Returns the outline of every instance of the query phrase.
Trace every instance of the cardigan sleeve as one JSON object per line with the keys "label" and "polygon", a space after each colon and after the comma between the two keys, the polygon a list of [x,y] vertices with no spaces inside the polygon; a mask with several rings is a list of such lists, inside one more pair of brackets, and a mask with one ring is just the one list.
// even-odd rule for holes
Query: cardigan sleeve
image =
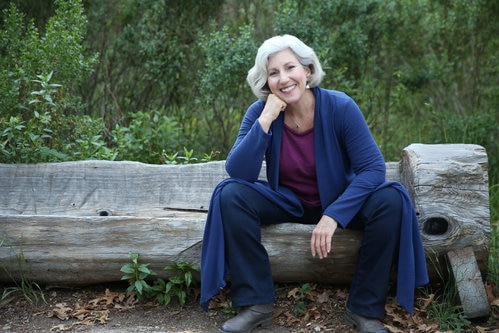
{"label": "cardigan sleeve", "polygon": [[332,119],[325,122],[324,126],[326,130],[324,147],[326,162],[320,160],[318,168],[330,168],[330,170],[322,170],[320,175],[325,175],[326,182],[319,181],[322,185],[321,194],[326,193],[327,202],[324,206],[324,214],[333,217],[342,227],[346,227],[357,213],[369,195],[381,184],[385,181],[386,165],[382,155],[369,129],[364,117],[356,103],[348,95],[341,94],[335,98],[333,103],[323,108],[333,108]]}
{"label": "cardigan sleeve", "polygon": [[242,121],[236,140],[227,157],[225,167],[227,172],[231,177],[253,182],[257,180],[261,170],[266,149],[272,136],[272,132],[266,133],[257,120],[263,109],[264,105],[264,101],[257,101],[249,107]]}

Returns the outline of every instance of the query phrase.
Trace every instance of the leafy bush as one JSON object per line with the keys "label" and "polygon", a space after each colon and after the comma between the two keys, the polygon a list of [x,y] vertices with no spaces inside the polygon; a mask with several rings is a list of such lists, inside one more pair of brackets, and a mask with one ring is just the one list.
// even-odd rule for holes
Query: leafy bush
{"label": "leafy bush", "polygon": [[246,82],[247,71],[253,65],[257,47],[253,35],[254,31],[252,25],[244,25],[233,31],[226,25],[218,31],[214,25],[213,30],[209,35],[200,35],[200,44],[205,56],[205,64],[199,74],[200,78],[200,96],[197,100],[199,112],[193,115],[204,120],[200,129],[207,135],[203,139],[210,145],[203,147],[205,151],[215,148],[227,152],[232,145],[237,133],[243,115],[250,103],[256,100]]}
{"label": "leafy bush", "polygon": [[109,0],[107,1],[86,1],[90,22],[88,43],[101,54],[101,62],[84,88],[89,115],[105,117],[107,127],[112,129],[131,113],[165,108],[169,113],[171,108],[189,105],[187,111],[191,114],[196,112],[191,103],[199,92],[194,89],[198,71],[203,65],[196,37],[199,31],[206,29],[211,19],[220,13],[224,0],[144,0],[136,1]]}
{"label": "leafy bush", "polygon": [[70,115],[63,118],[57,111],[59,106],[54,101],[54,97],[58,92],[61,85],[49,82],[52,76],[52,72],[46,76],[38,74],[38,80],[32,80],[40,85],[40,90],[36,90],[30,93],[34,97],[28,103],[33,106],[33,117],[23,120],[21,115],[12,116],[0,123],[0,161],[6,163],[27,163],[54,162],[88,158],[113,160],[116,156],[106,145],[102,138],[101,133],[105,130],[102,122],[83,115]]}
{"label": "leafy bush", "polygon": [[145,112],[137,112],[128,114],[128,126],[124,126],[116,125],[112,132],[113,142],[117,151],[117,159],[139,161],[146,163],[160,164],[162,161],[162,154],[163,150],[175,150],[178,146],[180,130],[178,123],[173,119],[169,118],[164,112],[164,110],[153,110],[147,113]]}
{"label": "leafy bush", "polygon": [[[34,79],[40,75],[53,75],[58,84],[63,86],[55,96],[50,93],[53,102],[59,105],[58,111],[61,115],[63,111],[77,112],[81,107],[77,90],[79,83],[86,79],[96,61],[96,55],[85,58],[82,43],[86,30],[86,18],[83,14],[83,5],[81,0],[55,0],[56,6],[55,15],[49,19],[43,37],[39,32],[32,20],[26,24],[24,15],[17,10],[13,3],[3,13],[5,22],[4,29],[0,31],[0,52],[2,56],[0,60],[0,93],[2,97],[2,103],[0,103],[0,114],[4,117],[8,118],[22,112],[24,120],[33,117],[31,110],[27,107],[31,92],[36,90],[37,83]],[[46,81],[50,81],[50,76]]]}
{"label": "leafy bush", "polygon": [[[86,27],[86,18],[83,14],[83,3],[77,0],[56,0],[56,14],[48,20],[43,37],[39,32],[32,20],[26,24],[24,15],[17,10],[13,3],[3,13],[5,22],[4,29],[0,31],[0,91],[0,131],[2,136],[0,161],[11,163],[47,162],[68,160],[78,156],[83,159],[96,156],[85,156],[83,151],[73,152],[79,142],[68,142],[68,133],[76,132],[85,133],[89,130],[81,127],[90,122],[80,122],[75,118],[69,120],[65,117],[76,116],[80,113],[82,106],[77,90],[79,84],[91,71],[96,60],[95,55],[85,59],[82,43]],[[93,136],[94,144],[100,139]],[[85,140],[85,138],[73,138],[77,140]],[[109,158],[109,153],[102,153]]]}

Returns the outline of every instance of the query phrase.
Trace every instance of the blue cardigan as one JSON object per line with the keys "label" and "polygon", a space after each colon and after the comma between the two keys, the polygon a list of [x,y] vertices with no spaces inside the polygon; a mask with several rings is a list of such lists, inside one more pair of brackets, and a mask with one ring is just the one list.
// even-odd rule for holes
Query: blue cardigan
{"label": "blue cardigan", "polygon": [[[414,301],[414,289],[428,283],[426,262],[417,219],[409,196],[403,186],[394,182],[385,182],[386,165],[379,149],[372,136],[360,110],[353,100],[342,92],[318,88],[312,88],[315,97],[314,130],[314,140],[317,176],[323,213],[335,219],[344,229],[357,213],[369,195],[375,190],[385,186],[392,186],[398,190],[404,202],[404,212],[400,243],[397,286],[397,300],[411,315]],[[223,231],[219,206],[219,192],[227,182],[234,181],[247,183],[256,188],[271,201],[298,216],[302,215],[303,209],[296,195],[291,190],[278,186],[280,147],[284,123],[283,113],[273,122],[269,133],[264,132],[257,120],[263,109],[266,102],[259,100],[249,107],[244,117],[235,143],[226,159],[226,169],[230,177],[219,184],[213,192],[208,213],[203,239],[201,261],[201,306],[207,310],[210,299],[225,286],[225,277],[229,275],[229,268],[225,260]],[[258,181],[264,156],[266,161],[268,182]]]}

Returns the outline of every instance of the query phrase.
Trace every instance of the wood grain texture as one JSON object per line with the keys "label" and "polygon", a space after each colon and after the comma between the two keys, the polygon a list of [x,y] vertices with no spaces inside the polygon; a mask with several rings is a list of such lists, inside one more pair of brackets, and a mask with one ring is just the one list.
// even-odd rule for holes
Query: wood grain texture
{"label": "wood grain texture", "polygon": [[401,164],[401,180],[410,193],[417,213],[426,250],[439,253],[471,246],[477,251],[488,251],[490,236],[489,191],[487,155],[484,148],[478,145],[462,144],[450,144],[434,145],[412,144],[404,149]]}
{"label": "wood grain texture", "polygon": [[[435,145],[413,144],[403,150],[401,165],[401,180],[410,193],[417,213],[426,254],[434,262],[440,262],[434,259],[446,251],[465,317],[474,318],[488,315],[490,310],[480,268],[486,273],[487,263],[490,235],[489,189],[487,156],[484,148],[478,145],[462,144],[445,144]],[[443,271],[444,267],[432,267],[433,269]],[[476,260],[482,260],[480,267]]]}
{"label": "wood grain texture", "polygon": [[490,312],[490,308],[485,288],[484,288],[482,276],[475,258],[472,247],[466,247],[466,248],[450,251],[449,250],[448,256],[460,299],[464,314],[469,318],[483,317],[488,316]]}
{"label": "wood grain texture", "polygon": [[[168,275],[163,269],[166,265],[182,261],[199,263],[202,238],[207,210],[213,187],[226,176],[223,161],[186,165],[151,165],[135,162],[81,161],[63,163],[0,165],[0,262],[14,276],[19,276],[19,270],[26,270],[27,277],[44,284],[65,285],[79,285],[116,281],[121,278],[120,266],[129,262],[129,252],[140,253],[140,262],[147,263],[164,278]],[[452,248],[466,244],[474,247],[480,269],[486,269],[488,256],[487,237],[487,222],[484,211],[476,207],[469,210],[452,207],[457,198],[465,198],[475,206],[488,207],[488,198],[482,192],[486,162],[480,157],[480,168],[464,167],[468,163],[476,164],[476,158],[461,162],[459,175],[445,178],[445,173],[456,174],[452,166],[445,166],[446,161],[438,162],[433,176],[431,164],[415,163],[412,157],[410,162],[387,162],[387,180],[402,181],[401,165],[414,165],[415,171],[405,170],[413,175],[408,177],[417,188],[410,189],[411,195],[452,195],[452,199],[444,198],[414,199],[421,217],[432,216],[433,207],[438,207],[438,214],[450,213],[451,232],[438,236],[423,236],[427,254],[445,255]],[[349,283],[353,274],[357,251],[362,237],[362,232],[338,230],[333,241],[333,251],[327,259],[321,260],[310,256],[310,237],[313,226],[285,223],[262,228],[262,238],[270,257],[274,277],[277,282],[314,282]],[[440,192],[428,190],[433,181],[438,181]],[[0,270],[0,281],[11,280],[4,270]],[[465,195],[455,194],[459,185],[459,190],[466,189],[469,193]],[[463,240],[456,239],[457,231],[464,233]],[[21,253],[25,260],[20,266],[17,259]],[[480,174],[463,177],[462,172]],[[436,274],[429,264],[430,276]],[[446,210],[440,209],[444,203],[449,206]],[[465,217],[461,226],[461,214]],[[263,168],[261,178],[266,174]]]}

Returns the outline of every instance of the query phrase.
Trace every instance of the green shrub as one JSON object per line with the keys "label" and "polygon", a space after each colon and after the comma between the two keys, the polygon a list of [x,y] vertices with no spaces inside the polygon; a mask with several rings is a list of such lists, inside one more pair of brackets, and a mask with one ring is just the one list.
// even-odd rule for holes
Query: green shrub
{"label": "green shrub", "polygon": [[225,26],[217,31],[217,26],[213,26],[213,31],[207,35],[200,35],[200,45],[204,54],[205,64],[199,73],[200,81],[198,102],[196,106],[200,111],[192,115],[203,119],[198,128],[205,136],[199,138],[207,144],[201,149],[207,151],[214,149],[228,152],[237,134],[244,113],[251,103],[256,99],[246,82],[247,71],[253,66],[257,48],[253,35],[254,31],[252,25],[244,25],[236,29]]}
{"label": "green shrub", "polygon": [[188,293],[191,287],[197,284],[197,281],[192,272],[199,272],[200,268],[198,265],[185,262],[179,262],[165,267],[165,270],[169,270],[174,272],[177,274],[172,276],[166,281],[160,278],[156,279],[152,288],[151,289],[151,293],[161,305],[167,305],[171,303],[172,298],[177,298],[181,306],[185,305]]}
{"label": "green shrub", "polygon": [[140,161],[146,163],[158,164],[162,163],[162,151],[167,151],[176,150],[178,146],[180,133],[180,128],[175,119],[171,119],[166,115],[164,110],[155,110],[148,112],[137,112],[128,114],[128,126],[124,126],[116,125],[112,132],[113,139],[113,143],[116,148],[118,160],[125,160]]}
{"label": "green shrub", "polygon": [[152,276],[157,275],[155,272],[148,268],[149,264],[143,264],[138,262],[139,254],[131,253],[129,256],[131,263],[123,265],[120,271],[124,273],[121,280],[126,280],[130,283],[126,291],[128,295],[135,293],[139,300],[156,299],[159,304],[166,305],[170,304],[172,298],[177,298],[181,306],[185,305],[187,300],[187,296],[191,286],[196,285],[197,281],[193,273],[200,271],[200,267],[195,264],[185,262],[181,262],[166,266],[164,270],[169,270],[177,273],[172,276],[166,281],[161,278],[156,278],[151,286],[147,280]]}
{"label": "green shrub", "polygon": [[38,83],[35,78],[41,75],[53,75],[55,81],[63,87],[57,94],[50,96],[59,107],[56,111],[61,115],[65,112],[78,112],[81,108],[78,86],[92,71],[92,67],[96,62],[96,55],[85,57],[82,42],[86,32],[86,18],[83,14],[83,5],[81,0],[55,0],[56,6],[55,15],[48,20],[44,35],[40,34],[33,20],[25,24],[25,15],[19,12],[12,2],[9,8],[3,11],[4,21],[4,29],[0,31],[0,52],[2,56],[0,60],[0,94],[2,98],[0,105],[0,114],[5,118],[22,114],[24,120],[31,118],[33,114],[28,105],[32,98],[31,93],[37,90]]}
{"label": "green shrub", "polygon": [[[79,122],[76,118],[66,119],[70,117],[78,117],[82,108],[81,99],[78,93],[78,85],[87,77],[96,61],[96,55],[85,58],[82,43],[86,30],[86,18],[83,14],[83,3],[78,0],[55,0],[56,8],[54,16],[48,19],[43,36],[36,27],[33,20],[26,23],[25,16],[18,11],[13,3],[3,12],[4,22],[3,28],[0,32],[0,99],[0,118],[1,148],[0,161],[10,163],[26,163],[64,161],[77,157],[86,158],[101,154],[108,157],[113,155],[106,152],[95,153],[95,149],[88,157],[85,151],[74,151],[86,138],[76,138],[71,134],[72,139],[83,141],[69,141],[68,133],[77,132],[84,133],[93,131],[82,127],[89,121]],[[100,139],[94,136],[92,141],[101,145]]]}

